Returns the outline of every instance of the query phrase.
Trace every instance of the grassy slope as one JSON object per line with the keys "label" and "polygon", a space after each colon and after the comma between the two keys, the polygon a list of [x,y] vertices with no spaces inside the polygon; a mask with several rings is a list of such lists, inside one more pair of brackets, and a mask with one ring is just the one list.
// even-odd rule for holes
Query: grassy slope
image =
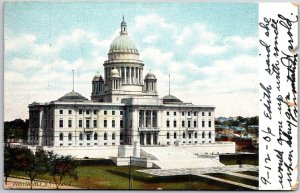
{"label": "grassy slope", "polygon": [[[68,176],[63,180],[66,185],[78,186],[79,187],[91,189],[128,189],[129,166],[118,167],[110,163],[105,160],[95,160],[92,162],[81,162],[77,169],[78,175],[79,177],[78,182]],[[162,177],[154,176],[136,171],[142,168],[136,167],[132,167],[133,185],[133,189],[155,189],[159,188],[166,189],[183,189],[216,190],[242,190],[241,188],[227,184],[203,178],[196,176],[176,176]],[[52,181],[52,177],[48,174],[40,174],[36,178]],[[14,171],[12,175],[27,176],[23,173],[18,171]],[[223,163],[228,164],[233,164],[234,161],[226,159]],[[250,164],[255,162],[255,160],[250,159],[246,161],[246,162]],[[223,178],[227,178],[229,176],[222,176]],[[244,179],[234,179],[239,181]],[[242,164],[246,164],[245,161],[244,160]],[[252,181],[251,185],[254,185]]]}

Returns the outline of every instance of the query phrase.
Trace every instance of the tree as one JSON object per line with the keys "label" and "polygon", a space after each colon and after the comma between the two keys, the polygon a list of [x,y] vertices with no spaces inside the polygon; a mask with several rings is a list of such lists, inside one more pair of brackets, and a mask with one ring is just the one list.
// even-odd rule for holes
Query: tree
{"label": "tree", "polygon": [[62,181],[65,176],[69,176],[74,178],[77,180],[78,178],[76,170],[77,165],[76,165],[74,157],[73,157],[69,155],[66,156],[54,154],[53,152],[49,152],[49,171],[56,185],[56,188],[59,189],[59,185],[60,187]]}
{"label": "tree", "polygon": [[23,171],[27,174],[30,179],[30,186],[32,190],[32,185],[34,180],[38,174],[42,174],[47,172],[48,170],[48,153],[43,150],[36,150],[35,154],[29,149],[24,149],[23,151],[19,153],[16,157],[16,169]]}
{"label": "tree", "polygon": [[14,168],[15,153],[15,149],[9,145],[5,144],[4,149],[4,172],[5,180],[5,184],[7,184],[7,180],[11,173],[11,172]]}
{"label": "tree", "polygon": [[12,121],[5,121],[4,124],[4,139],[6,143],[7,141],[7,140],[12,138],[16,139],[20,139],[25,140],[27,139],[27,135],[29,126],[29,122],[28,119],[24,121],[21,119],[16,119]]}

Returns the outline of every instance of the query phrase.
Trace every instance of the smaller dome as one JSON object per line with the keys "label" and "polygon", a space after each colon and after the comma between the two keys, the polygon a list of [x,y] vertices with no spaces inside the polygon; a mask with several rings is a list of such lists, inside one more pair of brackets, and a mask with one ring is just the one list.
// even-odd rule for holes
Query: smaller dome
{"label": "smaller dome", "polygon": [[150,79],[153,80],[157,80],[155,76],[155,75],[150,72],[146,74],[148,75],[145,76],[145,79],[149,79],[148,80]]}
{"label": "smaller dome", "polygon": [[93,79],[92,81],[94,82],[98,81],[103,82],[104,80],[102,76],[97,74],[96,74]]}
{"label": "smaller dome", "polygon": [[73,102],[77,102],[89,100],[80,94],[76,92],[72,91],[73,92],[70,92],[66,94],[62,97],[57,100],[60,101]]}
{"label": "smaller dome", "polygon": [[182,101],[176,97],[172,95],[167,95],[163,97],[163,103],[182,103]]}
{"label": "smaller dome", "polygon": [[98,81],[99,80],[99,76],[100,75],[96,74],[93,79],[93,81]]}
{"label": "smaller dome", "polygon": [[111,76],[111,77],[115,78],[119,78],[120,77],[119,73],[117,69],[112,69],[110,74]]}

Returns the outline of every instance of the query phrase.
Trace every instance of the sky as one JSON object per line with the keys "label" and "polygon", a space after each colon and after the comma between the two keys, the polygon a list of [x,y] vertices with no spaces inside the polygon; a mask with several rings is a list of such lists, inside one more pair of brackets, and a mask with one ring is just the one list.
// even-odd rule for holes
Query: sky
{"label": "sky", "polygon": [[212,105],[216,107],[216,116],[258,116],[258,3],[127,3],[97,2],[78,2],[6,2],[4,8],[4,121],[20,118],[24,119],[28,118],[28,104],[35,102],[49,102],[57,99],[72,90],[72,69],[75,69],[75,91],[80,93],[86,97],[90,98],[92,88],[91,83],[93,76],[98,72],[103,75],[103,63],[106,59],[110,44],[119,34],[123,13],[127,23],[129,36],[134,40],[140,53],[140,57],[144,63],[144,75],[150,71],[156,75],[159,96],[162,97],[168,94],[168,75],[171,75],[171,94],[186,102],[191,102],[198,105]]}

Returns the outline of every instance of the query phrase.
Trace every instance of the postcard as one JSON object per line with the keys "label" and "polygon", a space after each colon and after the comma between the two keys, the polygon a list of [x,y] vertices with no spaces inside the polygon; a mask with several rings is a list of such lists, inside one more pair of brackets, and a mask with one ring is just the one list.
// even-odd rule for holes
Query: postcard
{"label": "postcard", "polygon": [[298,182],[298,4],[288,3],[190,2],[154,2],[46,1],[5,1],[4,6],[4,161],[3,189],[40,190],[72,189],[77,190],[228,190],[296,190]]}

